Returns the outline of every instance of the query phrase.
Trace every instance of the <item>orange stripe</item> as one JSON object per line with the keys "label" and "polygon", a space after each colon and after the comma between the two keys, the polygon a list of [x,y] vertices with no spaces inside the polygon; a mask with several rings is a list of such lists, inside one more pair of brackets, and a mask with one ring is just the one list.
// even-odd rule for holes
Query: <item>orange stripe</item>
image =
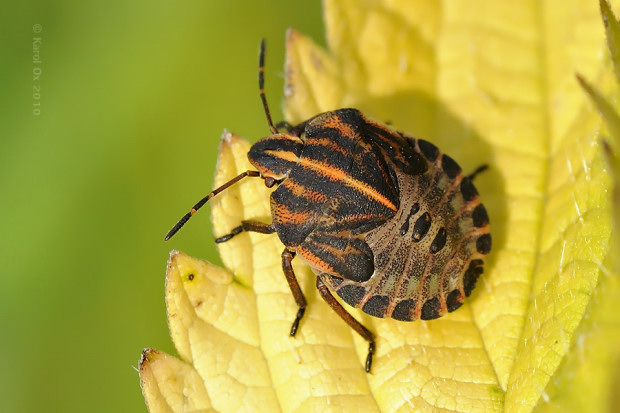
{"label": "orange stripe", "polygon": [[397,211],[397,207],[387,198],[366,183],[355,179],[343,171],[323,162],[312,161],[307,159],[300,159],[293,152],[287,151],[281,151],[265,150],[267,154],[287,161],[300,163],[303,166],[320,173],[325,176],[329,177],[357,190],[372,199],[382,204],[390,210]]}
{"label": "orange stripe", "polygon": [[296,163],[300,163],[300,158],[293,152],[289,151],[277,150],[265,150],[265,153],[274,157],[277,158],[288,161]]}
{"label": "orange stripe", "polygon": [[301,138],[291,134],[273,134],[275,135],[270,135],[268,138],[271,140],[294,141],[292,142],[303,143],[303,141]]}
{"label": "orange stripe", "polygon": [[[364,253],[350,244],[349,242],[344,250],[339,249],[331,245],[316,241],[312,240],[312,244],[313,244],[321,249],[326,251],[330,253],[335,257],[341,258],[351,254],[356,255],[363,255]],[[345,234],[350,236],[350,232]],[[342,261],[346,261],[346,259],[342,259]],[[354,238],[359,238],[358,236]]]}
{"label": "orange stripe", "polygon": [[275,204],[276,215],[277,215],[281,223],[294,224],[303,224],[313,219],[315,215],[315,211],[293,211],[283,204]]}
{"label": "orange stripe", "polygon": [[313,190],[297,183],[297,182],[288,179],[283,182],[282,185],[287,188],[296,196],[302,198],[308,199],[313,201],[322,203],[327,202],[328,198],[326,194]]}
{"label": "orange stripe", "polygon": [[323,260],[311,252],[307,248],[299,247],[296,252],[307,262],[308,266],[309,265],[315,269],[325,273],[334,274],[334,268],[328,264]]}
{"label": "orange stripe", "polygon": [[306,146],[322,146],[327,148],[334,152],[338,152],[344,155],[348,155],[351,153],[340,145],[336,144],[332,139],[326,138],[315,138],[310,141],[306,143]]}
{"label": "orange stripe", "polygon": [[327,128],[332,128],[337,130],[340,134],[344,136],[351,137],[355,136],[355,133],[352,127],[348,124],[342,121],[339,117],[334,114],[326,119],[324,119],[322,123],[322,127]]}

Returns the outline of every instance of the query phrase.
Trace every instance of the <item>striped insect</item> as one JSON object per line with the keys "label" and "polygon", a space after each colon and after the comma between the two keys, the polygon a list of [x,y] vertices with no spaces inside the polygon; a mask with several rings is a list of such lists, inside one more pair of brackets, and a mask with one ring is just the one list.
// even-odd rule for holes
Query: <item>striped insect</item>
{"label": "striped insect", "polygon": [[431,320],[457,309],[470,294],[483,270],[483,260],[492,247],[487,212],[472,181],[487,166],[482,166],[471,174],[464,176],[459,165],[430,142],[412,137],[366,117],[358,109],[346,108],[320,114],[298,125],[282,124],[282,133],[273,124],[264,92],[264,42],[262,42],[259,63],[259,81],[260,95],[271,134],[253,145],[247,156],[256,169],[244,172],[204,197],[167,233],[166,240],[173,236],[199,208],[211,198],[245,177],[261,177],[268,188],[278,186],[271,194],[271,224],[254,221],[243,221],[229,233],[216,239],[219,244],[244,231],[277,234],[284,246],[281,256],[283,272],[299,309],[289,334],[295,336],[305,312],[307,303],[290,263],[296,255],[308,264],[316,275],[316,286],[321,296],[340,317],[369,343],[365,371],[370,372],[375,346],[375,335],[348,313],[331,293],[335,293],[346,303],[375,317],[409,321],[420,319]]}

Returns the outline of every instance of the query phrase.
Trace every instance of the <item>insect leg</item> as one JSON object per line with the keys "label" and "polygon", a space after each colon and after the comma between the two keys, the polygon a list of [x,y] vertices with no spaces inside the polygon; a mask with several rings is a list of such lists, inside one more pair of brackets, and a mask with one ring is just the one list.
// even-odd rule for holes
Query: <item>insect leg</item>
{"label": "insect leg", "polygon": [[222,243],[228,241],[236,235],[244,231],[261,233],[264,234],[271,234],[275,232],[274,224],[266,224],[261,222],[253,221],[245,221],[245,220],[241,222],[241,224],[233,229],[230,233],[217,238],[215,240],[216,243]]}
{"label": "insect leg", "polygon": [[474,178],[479,174],[483,172],[489,168],[489,166],[485,164],[484,164],[480,166],[470,174],[466,176],[468,178],[473,181]]}
{"label": "insect leg", "polygon": [[367,341],[369,342],[369,346],[365,366],[365,371],[370,372],[372,362],[372,358],[375,351],[375,338],[373,333],[371,332],[352,316],[345,309],[333,296],[327,287],[323,282],[320,277],[317,278],[316,286],[322,297],[327,303],[344,321]]}
{"label": "insect leg", "polygon": [[293,270],[291,262],[295,255],[295,252],[285,249],[282,254],[282,265],[283,271],[291,291],[299,309],[290,331],[290,336],[295,336],[299,326],[300,322],[303,317],[307,303]]}

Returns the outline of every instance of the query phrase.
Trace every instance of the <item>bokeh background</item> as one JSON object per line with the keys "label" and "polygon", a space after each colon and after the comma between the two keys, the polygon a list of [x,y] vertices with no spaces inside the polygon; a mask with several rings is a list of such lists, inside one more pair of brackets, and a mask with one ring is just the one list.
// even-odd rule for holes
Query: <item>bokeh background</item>
{"label": "bokeh background", "polygon": [[[285,29],[292,27],[325,44],[319,0],[156,1],[35,1],[0,5],[0,358],[0,412],[145,412],[136,369],[142,348],[152,347],[175,354],[166,323],[164,299],[165,265],[171,248],[218,263],[207,211],[198,214],[186,228],[169,243],[163,241],[164,234],[189,207],[211,189],[219,139],[224,127],[254,141],[268,132],[256,85],[258,45],[262,37],[268,38],[267,92],[276,121],[281,119]],[[40,37],[39,59],[32,48]]]}

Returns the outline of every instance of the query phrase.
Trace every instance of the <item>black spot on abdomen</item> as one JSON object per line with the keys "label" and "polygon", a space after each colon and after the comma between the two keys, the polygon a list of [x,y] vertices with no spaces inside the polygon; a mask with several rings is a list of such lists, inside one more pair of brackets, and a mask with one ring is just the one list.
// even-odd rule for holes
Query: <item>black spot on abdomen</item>
{"label": "black spot on abdomen", "polygon": [[478,197],[478,192],[475,187],[471,179],[467,177],[465,177],[461,182],[461,183],[460,187],[461,193],[465,201],[468,202],[472,201],[477,195]]}
{"label": "black spot on abdomen", "polygon": [[360,286],[347,285],[342,287],[337,290],[337,294],[347,303],[352,306],[357,306],[365,294],[365,288]]}
{"label": "black spot on abdomen", "polygon": [[442,169],[450,179],[453,179],[461,173],[461,169],[457,162],[447,155],[443,154],[441,162],[442,162]]}
{"label": "black spot on abdomen", "polygon": [[425,302],[423,306],[422,305],[421,318],[423,320],[429,320],[438,318],[440,315],[441,306],[438,297],[433,297]]}
{"label": "black spot on abdomen", "polygon": [[437,147],[433,144],[429,142],[422,139],[418,139],[418,144],[420,149],[424,155],[430,162],[434,162],[437,158],[439,154],[439,151]]}
{"label": "black spot on abdomen", "polygon": [[472,213],[472,217],[473,221],[475,227],[479,227],[477,228],[483,227],[489,224],[489,218],[486,210],[483,204],[479,204],[474,210]]}
{"label": "black spot on abdomen", "polygon": [[487,254],[490,252],[491,248],[492,241],[491,240],[491,235],[489,233],[481,235],[477,240],[476,243],[476,247],[477,251],[481,254]]}
{"label": "black spot on abdomen", "polygon": [[457,289],[455,289],[448,294],[446,302],[447,304],[447,310],[450,312],[454,311],[460,307],[463,303],[463,297],[461,296],[461,292]]}
{"label": "black spot on abdomen", "polygon": [[463,279],[464,291],[466,296],[469,297],[474,288],[478,278],[483,272],[483,260],[476,259],[471,261],[469,267],[465,273]]}
{"label": "black spot on abdomen", "polygon": [[397,304],[392,313],[391,318],[401,321],[411,321],[414,319],[415,305],[415,300],[411,299],[407,299],[402,301]]}
{"label": "black spot on abdomen", "polygon": [[442,226],[438,232],[433,241],[430,247],[430,251],[433,255],[434,254],[442,250],[446,243],[447,239],[447,231]]}
{"label": "black spot on abdomen", "polygon": [[432,220],[430,214],[426,212],[420,216],[415,222],[414,227],[412,238],[413,242],[419,242],[426,234],[430,228]]}
{"label": "black spot on abdomen", "polygon": [[386,313],[389,303],[389,297],[385,296],[372,296],[365,304],[361,309],[366,313],[375,317],[381,318],[385,317]]}

